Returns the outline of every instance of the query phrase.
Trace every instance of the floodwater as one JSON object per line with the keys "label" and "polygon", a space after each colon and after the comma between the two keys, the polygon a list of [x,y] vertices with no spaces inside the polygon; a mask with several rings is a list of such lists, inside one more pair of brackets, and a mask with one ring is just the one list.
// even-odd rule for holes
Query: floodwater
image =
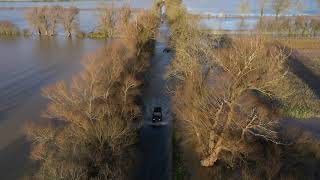
{"label": "floodwater", "polygon": [[[160,25],[160,32],[156,40],[156,45],[153,58],[151,60],[151,65],[147,74],[147,81],[146,86],[143,91],[143,95],[144,109],[143,108],[144,117],[143,126],[140,133],[140,140],[139,149],[141,160],[141,164],[137,169],[137,176],[133,179],[142,180],[167,180],[171,179],[172,151],[172,145],[171,141],[172,131],[172,121],[170,111],[170,97],[166,90],[167,85],[166,84],[165,76],[166,68],[170,65],[171,53],[165,53],[164,50],[168,45],[168,26],[166,22]],[[161,107],[163,119],[161,123],[152,123],[152,113],[154,107]]]}
{"label": "floodwater", "polygon": [[[79,14],[80,30],[84,32],[90,32],[94,30],[97,24],[96,20],[97,12],[93,9],[107,5],[120,6],[125,3],[129,4],[132,8],[147,9],[151,7],[153,0],[116,0],[112,1],[85,1],[63,2],[0,2],[0,8],[16,8],[11,10],[5,9],[0,10],[0,20],[9,20],[18,26],[22,29],[29,28],[27,23],[24,18],[25,10],[20,8],[31,7],[50,6],[59,5],[65,7],[75,6],[81,9]],[[234,16],[239,16],[243,15],[239,12],[240,0],[184,0],[183,2],[190,13],[197,14],[217,16],[221,15]],[[204,18],[201,23],[202,27],[217,30],[238,30],[241,22],[241,18],[208,19]],[[300,14],[309,15],[320,15],[320,3],[315,0],[301,0],[302,4],[301,8],[297,8],[293,7],[284,13],[284,15],[296,15]],[[255,28],[258,21],[259,11],[259,5],[258,0],[248,0],[249,4],[249,11],[245,14],[254,17],[246,19],[244,29],[250,30]],[[271,1],[265,5],[265,16],[274,16],[274,13],[271,7]],[[291,0],[292,2],[296,2],[296,0]]]}
{"label": "floodwater", "polygon": [[[28,121],[42,121],[41,114],[45,109],[47,102],[41,95],[41,89],[47,85],[60,80],[70,80],[70,78],[81,70],[81,60],[89,53],[93,52],[104,44],[104,41],[90,40],[66,39],[59,36],[54,39],[41,39],[34,37],[28,38],[0,39],[0,180],[12,180],[20,178],[31,169],[32,164],[28,159],[30,146],[25,140],[23,134],[23,128]],[[145,126],[142,132],[142,150],[146,152],[144,162],[144,167],[148,167],[149,172],[142,170],[139,176],[143,179],[149,179],[154,175],[160,173],[160,177],[170,177],[169,170],[164,168],[167,164],[170,169],[170,154],[171,150],[170,141],[170,133],[171,123],[166,119],[167,123],[160,127],[156,127],[149,126],[150,122],[150,114],[145,113]],[[21,28],[30,28],[24,18],[25,11],[22,8],[26,7],[60,5],[66,7],[75,6],[81,9],[79,16],[80,26],[81,30],[87,32],[93,31],[96,25],[96,19],[97,11],[91,10],[101,5],[101,1],[78,1],[74,2],[0,2],[0,9],[11,7],[18,8],[11,10],[0,10],[0,20],[9,20]],[[162,39],[157,42],[156,55],[152,62],[150,86],[146,88],[145,104],[147,105],[146,110],[150,110],[153,106],[158,105],[162,106],[164,110],[169,108],[168,99],[164,89],[165,82],[161,75],[165,71],[165,67],[169,61],[169,57],[162,53],[162,49],[167,45]],[[230,15],[238,15],[239,0],[184,0],[184,2],[190,12],[198,14],[209,14],[213,15],[223,13]],[[231,18],[219,20],[212,19],[202,21],[203,25],[213,28],[218,28],[232,30],[236,28],[240,20]],[[112,2],[117,6],[125,2],[129,2],[130,6],[137,8],[150,8],[152,4],[152,0],[119,0]],[[317,7],[316,0],[305,0],[306,7],[301,13],[303,14],[314,15],[320,14],[320,8]],[[256,15],[258,11],[256,0],[250,0],[251,8],[249,14]],[[249,29],[255,24],[256,18],[247,20]],[[267,8],[266,15],[273,15],[272,11]],[[167,32],[166,27],[162,26],[162,32]],[[154,161],[161,164],[158,166],[153,166]],[[294,14],[298,12],[291,11],[287,14]],[[155,146],[151,145],[156,142]]]}
{"label": "floodwater", "polygon": [[[196,14],[209,14],[214,16],[222,13],[226,15],[234,15],[232,16],[242,15],[239,10],[240,5],[241,1],[239,0],[187,0],[183,0],[184,3],[189,11]],[[285,12],[285,15],[291,15],[302,14],[311,15],[320,14],[320,3],[317,2],[317,0],[301,0],[302,6],[301,10],[293,7],[289,11]],[[248,0],[249,4],[249,10],[246,14],[254,16],[259,16],[259,0]],[[275,15],[271,7],[271,0],[265,5],[265,15],[270,16]],[[297,0],[289,0],[293,3]]]}
{"label": "floodwater", "polygon": [[[123,0],[118,0],[116,1],[91,1],[59,2],[0,2],[0,20],[6,20],[11,22],[18,26],[21,29],[30,29],[24,17],[26,12],[26,8],[34,7],[51,6],[55,6],[57,5],[65,7],[69,7],[74,6],[80,8],[79,17],[79,27],[81,31],[86,32],[91,32],[95,30],[97,23],[97,17],[98,13],[95,9],[99,7],[107,6],[108,5],[112,5],[116,7],[119,7],[125,3],[129,5],[130,7],[140,9],[149,9],[152,5],[153,0],[129,0],[131,1]],[[58,33],[62,34],[62,27],[58,27]]]}
{"label": "floodwater", "polygon": [[19,38],[14,39],[0,39],[0,180],[13,180],[19,178],[31,169],[32,165],[28,158],[29,154],[29,145],[24,138],[24,128],[26,124],[31,121],[41,121],[41,113],[45,111],[47,100],[41,96],[41,89],[45,86],[61,80],[71,80],[71,77],[81,70],[81,60],[104,44],[104,41],[90,40],[83,40],[59,38],[51,39],[45,39],[33,38],[29,39]]}
{"label": "floodwater", "polygon": [[[220,16],[222,15],[229,16],[241,16],[240,7],[241,0],[185,0],[183,1],[190,13],[197,14],[216,16]],[[201,25],[206,28],[217,30],[238,30],[241,22],[241,18],[230,18],[212,19],[202,19]],[[320,15],[320,2],[316,0],[301,0],[302,5],[298,8],[292,7],[287,11],[282,14],[288,16],[302,15]],[[259,0],[248,0],[249,4],[249,11],[243,15],[255,17],[246,19],[244,29],[249,30],[254,29],[259,19],[260,18],[256,17],[260,15],[259,8]],[[274,16],[275,14],[271,7],[271,0],[265,4],[265,16]],[[293,3],[297,0],[289,0]]]}

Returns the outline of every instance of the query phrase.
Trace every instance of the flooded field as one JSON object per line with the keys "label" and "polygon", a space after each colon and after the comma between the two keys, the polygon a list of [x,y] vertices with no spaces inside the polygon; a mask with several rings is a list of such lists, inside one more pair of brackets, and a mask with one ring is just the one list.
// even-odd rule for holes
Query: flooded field
{"label": "flooded field", "polygon": [[15,179],[19,177],[30,167],[27,166],[29,153],[28,146],[23,139],[24,135],[24,127],[27,122],[40,120],[41,113],[46,109],[46,100],[41,95],[41,89],[47,85],[60,80],[70,80],[73,75],[81,70],[81,59],[85,58],[88,54],[104,44],[104,41],[88,40],[74,40],[61,38],[51,39],[40,39],[36,38],[32,39],[16,38],[18,39],[1,39],[0,42],[0,137],[0,169],[1,179]]}
{"label": "flooded field", "polygon": [[[57,5],[65,7],[74,6],[80,8],[79,18],[80,26],[80,30],[86,32],[92,32],[97,26],[96,17],[98,13],[95,9],[106,5],[120,6],[128,1],[121,0],[119,1],[89,1],[61,2],[0,2],[0,20],[8,20],[19,26],[22,29],[28,28],[28,25],[24,18],[25,10],[23,8],[47,6],[53,6]],[[183,0],[184,3],[191,14],[198,14],[206,16],[234,16],[238,17],[242,15],[239,7],[241,1],[227,0],[222,2],[217,0],[203,0],[199,1],[191,0]],[[213,18],[203,18],[201,25],[206,28],[217,30],[235,30],[239,29],[239,25],[241,22],[241,18],[223,18],[219,19]],[[301,8],[291,7],[289,11],[284,12],[284,15],[289,16],[303,15],[314,16],[318,16],[320,13],[320,4],[315,0],[302,0]],[[246,19],[244,29],[250,30],[255,28],[259,18],[259,3],[255,0],[249,0],[249,8],[245,15],[251,17]],[[152,5],[152,0],[133,0],[127,2],[131,7],[139,9],[149,9]],[[265,5],[265,16],[274,16],[275,14],[271,7],[270,2]],[[290,1],[294,2],[296,1],[292,0]]]}
{"label": "flooded field", "polygon": [[[70,81],[74,75],[80,72],[81,68],[81,60],[94,51],[105,44],[106,40],[75,39],[65,39],[62,28],[59,24],[56,38],[38,38],[34,36],[27,38],[22,37],[10,39],[0,39],[0,176],[1,180],[19,179],[31,170],[33,166],[29,159],[30,144],[27,143],[24,138],[24,127],[29,122],[40,121],[44,119],[40,116],[46,108],[47,102],[41,95],[41,89],[52,83],[62,80]],[[79,17],[80,30],[86,32],[91,32],[95,30],[97,25],[97,13],[96,8],[106,4],[110,5],[119,6],[128,1],[131,7],[139,9],[146,9],[151,8],[153,0],[132,0],[130,1],[120,0],[118,1],[86,1],[64,2],[0,2],[0,21],[9,21],[16,25],[21,29],[30,29],[25,17],[26,8],[57,5],[65,7],[77,6],[80,10]],[[242,15],[239,10],[240,1],[232,0],[184,0],[184,3],[191,14],[217,16],[221,15],[234,16],[233,18],[206,18],[202,19],[201,24],[204,28],[228,30],[238,30],[241,19],[236,17]],[[293,8],[283,14],[289,16],[301,15],[316,16],[320,14],[320,4],[315,0],[303,0],[303,9],[299,10]],[[249,0],[249,10],[246,14],[245,29],[247,30],[254,29],[259,19],[259,6],[256,0]],[[265,15],[270,17],[275,15],[268,3],[265,10]],[[161,44],[157,50],[160,58],[163,58],[163,49],[165,46]],[[155,140],[145,137],[144,141],[148,143]],[[160,84],[164,83],[163,79],[157,77]],[[151,128],[147,127],[144,131],[148,132]],[[167,160],[162,162],[164,165],[168,164]],[[195,161],[192,156],[189,161]],[[162,91],[160,95],[156,94],[158,96],[163,96]],[[153,149],[159,150],[156,146]],[[155,66],[155,71],[159,66]],[[158,133],[154,135],[158,138]],[[151,158],[154,154],[149,154]],[[162,161],[161,156],[158,161]]]}
{"label": "flooded field", "polygon": [[[221,0],[198,0],[200,1],[192,0],[183,0],[184,3],[190,12],[197,14],[201,14],[218,15],[222,13],[228,15],[242,15],[240,11],[240,5],[241,1],[229,0],[219,1]],[[319,5],[317,1],[318,0],[301,0],[302,4],[302,9],[300,10],[295,9],[297,8],[293,8],[285,13],[285,15],[292,15],[301,14],[312,15],[319,14],[320,12]],[[250,15],[255,16],[259,15],[259,1],[257,0],[249,0],[249,10],[246,14]],[[266,3],[265,8],[265,15],[269,16],[273,16],[274,12],[271,7],[271,1],[268,2],[270,3]],[[297,0],[289,0],[294,3]]]}
{"label": "flooded field", "polygon": [[[222,16],[239,17],[237,18],[223,18],[219,19],[213,18],[206,18],[202,19],[201,25],[206,28],[217,30],[230,30],[230,31],[239,29],[239,25],[241,21],[240,17],[243,15],[250,17],[246,19],[244,29],[251,30],[255,28],[259,20],[260,10],[259,0],[249,0],[248,6],[248,11],[242,14],[240,10],[240,5],[241,1],[229,0],[222,1],[216,0],[202,0],[198,1],[192,0],[185,0],[183,1],[187,8],[190,13],[195,14],[199,14],[205,16]],[[320,4],[315,0],[302,0],[300,7],[294,7],[294,5],[287,11],[284,12],[283,15],[288,16],[304,15],[313,16],[318,16],[320,13]],[[265,8],[264,10],[265,16],[275,16],[275,12],[273,11],[271,1],[270,1],[265,4]],[[294,0],[290,0],[293,4],[297,1]]]}

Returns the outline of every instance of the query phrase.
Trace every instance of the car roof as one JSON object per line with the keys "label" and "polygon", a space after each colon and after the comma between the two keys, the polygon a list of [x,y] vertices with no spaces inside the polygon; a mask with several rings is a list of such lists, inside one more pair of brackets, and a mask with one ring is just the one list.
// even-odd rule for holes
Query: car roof
{"label": "car roof", "polygon": [[161,107],[154,107],[154,112],[161,112]]}

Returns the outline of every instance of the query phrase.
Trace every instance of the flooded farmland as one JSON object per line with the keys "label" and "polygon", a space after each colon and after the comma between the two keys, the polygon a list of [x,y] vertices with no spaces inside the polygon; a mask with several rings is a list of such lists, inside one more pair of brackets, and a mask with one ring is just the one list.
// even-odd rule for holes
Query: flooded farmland
{"label": "flooded farmland", "polygon": [[[62,80],[71,81],[72,77],[81,71],[81,64],[82,60],[97,49],[105,44],[106,40],[80,39],[75,38],[69,39],[64,37],[62,27],[58,26],[57,36],[53,38],[42,38],[34,36],[29,37],[5,38],[0,38],[0,175],[0,179],[8,180],[20,178],[30,171],[34,165],[29,161],[30,149],[30,145],[24,140],[24,127],[29,122],[39,121],[43,120],[42,113],[46,110],[47,100],[41,96],[41,89],[48,85]],[[0,2],[0,21],[10,21],[21,29],[26,29],[30,28],[24,16],[27,8],[58,5],[65,7],[75,6],[80,9],[79,16],[79,27],[81,31],[88,33],[94,31],[97,27],[97,13],[96,8],[106,4],[110,5],[119,6],[127,1],[86,1],[64,2]],[[218,16],[222,14],[232,16],[239,16],[243,15],[239,11],[239,1],[233,0],[227,0],[223,1],[215,0],[184,0],[184,3],[190,13],[213,16]],[[237,30],[240,22],[240,17],[215,19],[216,18],[203,18],[201,24],[203,27],[211,29]],[[288,16],[293,16],[301,14],[311,16],[319,16],[320,12],[319,4],[314,0],[304,0],[304,8],[300,11],[293,9],[284,14]],[[250,30],[255,28],[258,21],[259,7],[256,0],[249,0],[250,8],[246,15],[246,29]],[[137,9],[147,9],[152,7],[152,0],[132,0],[128,2],[130,6]],[[274,12],[270,8],[266,8],[266,16],[274,16]]]}
{"label": "flooded farmland", "polygon": [[13,39],[0,39],[0,121],[0,169],[1,179],[16,179],[25,173],[23,171],[29,168],[28,160],[29,154],[29,146],[24,140],[24,127],[27,122],[40,120],[41,114],[45,111],[47,102],[41,95],[41,89],[47,85],[62,80],[70,80],[74,74],[80,71],[81,67],[81,60],[104,44],[104,41],[90,40],[74,40],[61,38],[51,39],[32,38],[32,39],[19,38]]}

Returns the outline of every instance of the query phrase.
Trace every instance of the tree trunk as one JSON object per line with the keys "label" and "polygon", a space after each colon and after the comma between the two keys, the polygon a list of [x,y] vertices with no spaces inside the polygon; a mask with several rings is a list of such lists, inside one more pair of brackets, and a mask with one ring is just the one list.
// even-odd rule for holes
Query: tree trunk
{"label": "tree trunk", "polygon": [[227,117],[220,135],[217,141],[217,143],[213,144],[214,138],[210,138],[210,140],[209,144],[213,143],[212,144],[214,145],[210,145],[209,156],[201,161],[201,165],[205,167],[209,167],[213,166],[218,159],[220,153],[223,148],[223,139],[225,132],[228,128],[230,124],[231,123],[233,110],[232,111],[233,105],[230,105],[229,108],[231,109],[229,109]]}

